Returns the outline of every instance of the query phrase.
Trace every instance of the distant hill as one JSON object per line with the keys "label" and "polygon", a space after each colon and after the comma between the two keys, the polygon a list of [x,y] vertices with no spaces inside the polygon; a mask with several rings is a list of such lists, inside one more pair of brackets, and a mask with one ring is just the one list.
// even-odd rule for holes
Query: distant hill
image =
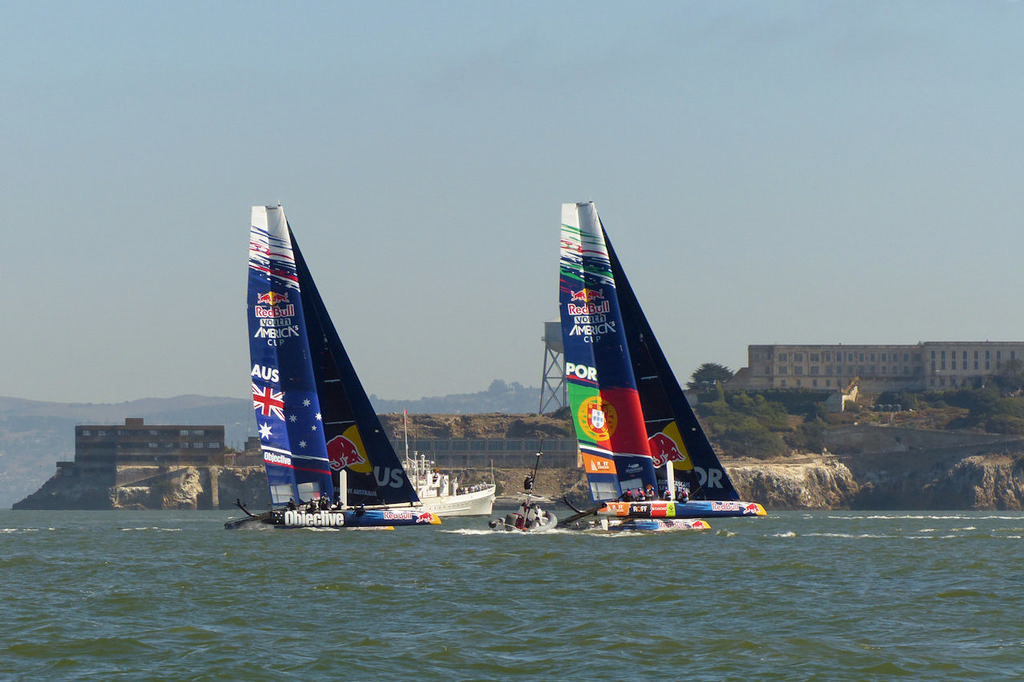
{"label": "distant hill", "polygon": [[536,387],[525,387],[515,382],[509,383],[499,380],[494,380],[486,391],[468,394],[457,394],[434,397],[424,397],[417,400],[386,400],[371,394],[370,399],[377,414],[393,413],[407,410],[411,413],[428,414],[472,414],[493,413],[524,414],[535,413],[539,410],[540,389]]}
{"label": "distant hill", "polygon": [[[187,395],[170,398],[150,398],[113,404],[41,402],[0,396],[0,509],[9,509],[13,503],[34,492],[55,473],[57,461],[74,460],[74,427],[79,424],[122,424],[127,417],[140,417],[150,424],[196,424],[225,425],[226,446],[240,450],[249,436],[255,434],[256,426],[251,400]],[[414,413],[476,414],[495,412],[520,414],[537,412],[540,390],[497,380],[485,391],[473,394],[421,398],[417,400],[386,400],[371,395],[371,402],[379,414],[407,411]]]}

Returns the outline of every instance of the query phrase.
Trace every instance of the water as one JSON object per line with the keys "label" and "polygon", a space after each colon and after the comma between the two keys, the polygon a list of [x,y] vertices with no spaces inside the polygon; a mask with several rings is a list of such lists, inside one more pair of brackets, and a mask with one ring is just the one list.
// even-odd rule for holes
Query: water
{"label": "water", "polygon": [[0,680],[11,680],[516,680],[908,680],[1001,680],[1018,678],[1024,667],[1024,515],[1013,513],[772,513],[768,518],[712,520],[712,531],[604,536],[559,532],[533,536],[492,533],[483,519],[450,519],[441,527],[375,531],[224,531],[225,512],[0,512],[0,565],[3,625],[0,637]]}

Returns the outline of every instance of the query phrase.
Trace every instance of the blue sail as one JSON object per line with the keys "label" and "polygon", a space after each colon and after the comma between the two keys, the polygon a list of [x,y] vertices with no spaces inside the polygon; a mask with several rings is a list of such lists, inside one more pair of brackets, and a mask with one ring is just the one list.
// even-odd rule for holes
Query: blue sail
{"label": "blue sail", "polygon": [[291,235],[282,207],[253,207],[250,237],[247,300],[253,402],[272,502],[277,504],[335,495],[321,420],[321,410],[311,363],[309,341]]}
{"label": "blue sail", "polygon": [[419,502],[416,492],[371,405],[324,304],[281,207],[254,207],[251,233],[248,300],[253,401],[273,504],[284,504],[290,498],[306,500],[324,495],[330,500],[341,495],[339,471],[346,471],[346,502],[351,505],[387,505]]}

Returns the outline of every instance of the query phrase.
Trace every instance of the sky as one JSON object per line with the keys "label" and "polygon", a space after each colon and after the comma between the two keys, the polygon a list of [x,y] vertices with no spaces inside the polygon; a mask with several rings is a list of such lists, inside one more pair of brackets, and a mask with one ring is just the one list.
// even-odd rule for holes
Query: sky
{"label": "sky", "polygon": [[246,398],[250,387],[245,295],[250,206],[281,202],[366,391],[389,400],[483,391],[496,379],[540,387],[543,374],[543,322],[557,318],[560,204],[593,200],[652,326],[681,381],[705,361],[743,368],[749,344],[911,344],[920,341],[1024,341],[1024,317],[1019,313],[1024,247],[1024,87],[1024,3],[1005,1],[838,1],[460,2],[52,2],[0,4],[0,188],[3,210],[1,395],[35,400],[102,403],[187,394]]}

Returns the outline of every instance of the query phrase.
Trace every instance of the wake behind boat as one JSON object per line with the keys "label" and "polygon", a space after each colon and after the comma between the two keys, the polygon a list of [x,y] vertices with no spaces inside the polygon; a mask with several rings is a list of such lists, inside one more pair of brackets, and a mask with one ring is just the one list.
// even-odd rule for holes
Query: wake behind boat
{"label": "wake behind boat", "polygon": [[565,520],[562,526],[575,528],[597,526],[604,529],[655,530],[703,529],[708,525],[691,521],[710,517],[765,516],[761,504],[739,501],[739,496],[695,416],[662,351],[628,281],[592,202],[562,205],[559,300],[568,395],[583,464],[595,505]]}
{"label": "wake behind boat", "polygon": [[253,402],[271,498],[271,510],[254,515],[238,503],[247,516],[227,521],[224,527],[334,528],[387,527],[402,525],[439,525],[438,514],[418,508],[419,498],[371,405],[328,314],[281,207],[253,207],[249,251],[248,314]]}

